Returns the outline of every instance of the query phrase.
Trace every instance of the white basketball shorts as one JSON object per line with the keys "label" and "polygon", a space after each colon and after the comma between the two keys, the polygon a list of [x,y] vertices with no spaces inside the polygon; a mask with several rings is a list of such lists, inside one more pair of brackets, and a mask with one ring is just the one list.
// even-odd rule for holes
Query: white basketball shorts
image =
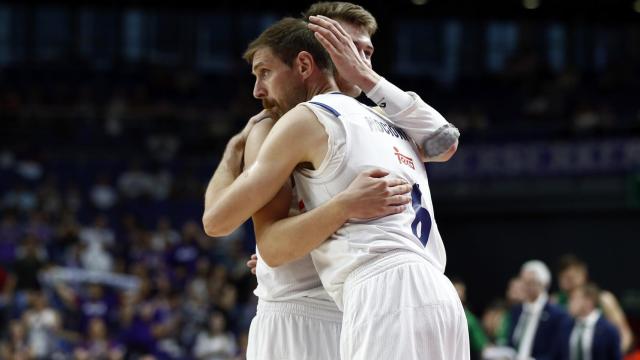
{"label": "white basketball shorts", "polygon": [[343,321],[340,350],[342,360],[466,360],[470,358],[469,338],[466,318],[462,304],[450,280],[422,257],[409,251],[395,250],[361,266],[349,275],[345,281],[343,294],[344,306]]}
{"label": "white basketball shorts", "polygon": [[256,316],[252,320],[249,332],[247,355],[247,360],[338,360],[340,355],[339,347],[342,315],[334,303],[324,305],[322,301],[297,299],[286,301],[269,301],[259,300]]}

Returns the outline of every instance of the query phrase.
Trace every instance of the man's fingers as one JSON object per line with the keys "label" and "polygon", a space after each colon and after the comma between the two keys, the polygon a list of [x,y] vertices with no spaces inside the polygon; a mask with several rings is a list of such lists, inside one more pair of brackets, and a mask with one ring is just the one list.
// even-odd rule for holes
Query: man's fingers
{"label": "man's fingers", "polygon": [[324,28],[335,34],[337,39],[338,39],[343,43],[352,42],[351,38],[342,27],[339,22],[324,16],[320,15],[316,16],[311,16],[309,21],[315,23],[314,25]]}
{"label": "man's fingers", "polygon": [[387,197],[386,203],[387,205],[396,206],[403,205],[407,204],[411,202],[411,197],[404,195],[395,195],[388,198]]}
{"label": "man's fingers", "polygon": [[391,206],[387,207],[387,212],[386,210],[385,216],[387,215],[391,215],[400,213],[404,211],[407,207],[406,205],[400,205],[396,206]]}
{"label": "man's fingers", "polygon": [[390,173],[386,170],[379,168],[372,168],[374,169],[370,169],[363,172],[364,175],[375,178],[381,178],[386,176]]}
{"label": "man's fingers", "polygon": [[408,182],[405,180],[401,178],[388,178],[390,179],[386,179],[387,185],[387,186],[392,187],[394,187],[404,185],[408,185]]}
{"label": "man's fingers", "polygon": [[333,29],[343,35],[347,40],[351,41],[351,36],[344,29],[339,22],[335,20],[322,15],[317,15],[320,19],[324,20],[331,25]]}
{"label": "man's fingers", "polygon": [[335,33],[323,27],[313,24],[309,24],[309,28],[315,33],[313,34],[320,34],[327,40],[336,48],[342,44],[342,42],[337,38]]}
{"label": "man's fingers", "polygon": [[332,60],[334,56],[339,53],[338,51],[330,41],[326,39],[323,35],[317,32],[314,32],[314,35],[329,54],[332,58]]}
{"label": "man's fingers", "polygon": [[388,189],[390,194],[393,195],[402,195],[410,193],[412,191],[412,187],[410,185],[406,184],[402,184],[402,185],[393,186]]}
{"label": "man's fingers", "polygon": [[252,260],[257,260],[258,259],[257,254],[252,254],[251,257]]}

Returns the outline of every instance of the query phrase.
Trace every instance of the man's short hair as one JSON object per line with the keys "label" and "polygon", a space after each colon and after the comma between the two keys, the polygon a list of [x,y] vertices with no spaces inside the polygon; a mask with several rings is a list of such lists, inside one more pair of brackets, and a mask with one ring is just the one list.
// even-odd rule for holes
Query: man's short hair
{"label": "man's short hair", "polygon": [[521,270],[522,272],[528,271],[532,272],[536,278],[544,287],[548,289],[550,285],[551,281],[551,274],[548,268],[545,263],[539,260],[530,260],[523,264]]}
{"label": "man's short hair", "polygon": [[558,273],[562,273],[571,268],[575,267],[583,269],[585,271],[587,270],[587,266],[585,262],[580,259],[580,258],[573,254],[568,254],[561,257],[558,262]]}
{"label": "man's short hair", "polygon": [[303,17],[308,20],[310,16],[320,15],[325,16],[334,20],[341,21],[365,28],[369,35],[372,36],[377,31],[378,25],[375,17],[361,6],[347,2],[318,2],[311,5],[308,10],[303,13]]}
{"label": "man's short hair", "polygon": [[255,54],[259,49],[268,48],[283,62],[291,68],[297,55],[302,51],[306,51],[312,55],[316,64],[321,70],[331,72],[333,71],[333,64],[329,55],[320,43],[315,37],[312,31],[308,29],[307,23],[301,19],[287,17],[271,25],[254,40],[249,45],[243,56],[243,58],[251,65]]}

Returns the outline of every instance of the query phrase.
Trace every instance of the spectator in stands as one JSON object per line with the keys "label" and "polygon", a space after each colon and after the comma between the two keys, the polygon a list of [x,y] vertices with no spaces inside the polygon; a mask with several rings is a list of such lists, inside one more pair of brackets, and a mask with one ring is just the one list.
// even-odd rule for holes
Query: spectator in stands
{"label": "spectator in stands", "polygon": [[61,320],[58,311],[49,306],[47,299],[42,291],[35,291],[30,294],[30,305],[23,315],[23,322],[26,326],[29,347],[34,357],[39,359],[49,357],[57,348],[57,336],[61,326]]}
{"label": "spectator in stands", "polygon": [[12,320],[9,324],[9,335],[7,339],[0,342],[0,356],[2,359],[23,360],[28,360],[33,359],[33,353],[29,346],[26,334],[26,330],[24,324],[19,320]]}
{"label": "spectator in stands", "polygon": [[63,198],[64,200],[64,209],[65,209],[73,213],[77,213],[84,205],[84,201],[81,190],[79,189],[78,185],[74,183],[70,183],[66,188],[65,193]]}
{"label": "spectator in stands", "polygon": [[14,295],[15,281],[15,277],[10,273],[7,270],[0,261],[0,337],[2,337],[7,329],[5,329],[5,324],[9,324],[9,319],[11,307]]}
{"label": "spectator in stands", "polygon": [[146,302],[137,306],[138,310],[134,312],[132,318],[124,332],[124,337],[126,340],[126,347],[130,350],[129,354],[135,357],[147,355],[154,355],[158,354],[157,339],[164,335],[162,326],[158,326],[154,318],[155,313],[155,309],[152,303]]}
{"label": "spectator in stands", "polygon": [[466,285],[460,278],[453,278],[452,282],[457,292],[464,307],[468,325],[472,358],[479,359],[481,356],[483,351],[487,345],[488,341],[483,329],[475,315],[470,311],[466,302]]}
{"label": "spectator in stands", "polygon": [[56,289],[58,295],[71,313],[77,314],[79,322],[77,331],[86,332],[90,319],[99,318],[109,324],[114,311],[117,306],[117,301],[111,298],[106,294],[103,286],[99,284],[89,284],[86,296],[76,293],[71,287],[61,284],[57,284]]}
{"label": "spectator in stands", "polygon": [[13,267],[13,272],[17,278],[16,291],[20,292],[38,290],[40,289],[40,283],[38,277],[39,272],[44,268],[48,259],[46,251],[36,236],[32,234],[26,234],[22,241],[22,245],[17,252],[17,258]]}
{"label": "spectator in stands", "polygon": [[618,331],[615,326],[608,321],[602,314],[598,307],[600,300],[600,291],[598,287],[593,284],[585,284],[573,290],[569,300],[569,311],[575,317],[570,335],[566,340],[566,350],[568,350],[568,359],[579,359],[618,360],[622,359],[620,344],[620,337]]}
{"label": "spectator in stands", "polygon": [[483,328],[493,341],[495,345],[502,346],[509,344],[509,329],[512,323],[510,310],[515,306],[521,304],[525,301],[525,295],[523,282],[520,277],[514,277],[510,279],[505,295],[505,300],[496,300],[486,309],[482,319]]}
{"label": "spectator in stands", "polygon": [[26,213],[33,210],[38,207],[38,202],[37,195],[23,183],[19,183],[14,187],[10,190],[5,193],[1,203],[4,208],[14,208],[18,210],[23,213]]}
{"label": "spectator in stands", "polygon": [[194,347],[193,354],[198,360],[228,360],[232,359],[236,352],[236,342],[234,336],[226,328],[226,322],[222,313],[218,312],[214,312],[210,317],[208,330],[201,332],[198,336]]}
{"label": "spectator in stands", "polygon": [[52,261],[59,265],[65,264],[65,259],[70,248],[79,243],[79,235],[80,229],[76,219],[72,213],[67,212],[62,214],[57,227],[55,230],[55,234],[47,249]]}
{"label": "spectator in stands", "polygon": [[88,333],[82,342],[74,349],[74,355],[76,360],[104,359],[109,360],[119,360],[124,359],[125,349],[123,345],[113,338],[109,337],[106,325],[103,319],[99,318],[93,318],[89,320]]}
{"label": "spectator in stands", "polygon": [[55,179],[52,177],[47,177],[43,185],[38,188],[38,193],[40,208],[46,215],[51,216],[55,216],[62,210],[63,200],[60,193],[57,189],[57,185]]}
{"label": "spectator in stands", "polygon": [[99,214],[96,218],[92,227],[86,227],[82,229],[79,236],[85,246],[81,256],[83,267],[88,270],[103,271],[108,272],[112,270],[113,264],[113,259],[108,250],[114,246],[115,242],[115,234],[108,226],[108,221],[106,216]]}
{"label": "spectator in stands", "polygon": [[180,234],[172,228],[170,219],[166,216],[162,216],[158,221],[156,230],[153,234],[152,239],[152,246],[154,250],[159,251],[164,251],[169,247],[179,242],[180,238]]}
{"label": "spectator in stands", "polygon": [[54,235],[54,230],[50,223],[47,216],[44,212],[38,211],[32,211],[29,215],[29,221],[25,228],[25,232],[30,233],[34,235],[40,240],[42,244],[46,245],[51,241]]}
{"label": "spectator in stands", "polygon": [[520,276],[524,284],[525,296],[525,303],[512,308],[511,315],[512,320],[509,333],[510,345],[517,350],[517,357],[523,359],[533,358],[538,359],[562,359],[563,341],[566,337],[570,317],[563,309],[549,302],[547,292],[551,282],[551,273],[543,262],[536,260],[531,260],[522,265]]}
{"label": "spectator in stands", "polygon": [[16,247],[22,235],[22,231],[18,223],[15,215],[12,211],[6,210],[3,215],[1,224],[0,225],[0,264],[10,264],[14,262],[16,255]]}
{"label": "spectator in stands", "polygon": [[97,209],[101,211],[106,211],[110,209],[117,203],[118,199],[118,194],[107,175],[104,174],[99,176],[90,191],[90,198],[93,206]]}
{"label": "spectator in stands", "polygon": [[[585,285],[588,281],[588,271],[586,263],[574,255],[569,254],[562,257],[559,262],[558,275],[559,291],[553,297],[553,301],[566,308],[568,305],[568,301],[573,291]],[[621,339],[621,348],[624,354],[632,349],[633,339],[633,334],[631,330],[625,314],[614,294],[608,291],[604,290],[600,292],[599,302],[597,306],[601,309],[604,316],[618,329]]]}
{"label": "spectator in stands", "polygon": [[138,161],[132,161],[128,170],[120,175],[117,182],[119,191],[125,198],[132,199],[143,197],[149,197],[153,190],[154,185],[152,176],[150,174],[143,170]]}
{"label": "spectator in stands", "polygon": [[194,222],[189,222],[183,226],[182,240],[169,249],[168,258],[168,262],[173,266],[186,268],[188,274],[192,274],[195,270],[197,259],[203,254],[202,247],[200,243],[202,241],[200,228]]}

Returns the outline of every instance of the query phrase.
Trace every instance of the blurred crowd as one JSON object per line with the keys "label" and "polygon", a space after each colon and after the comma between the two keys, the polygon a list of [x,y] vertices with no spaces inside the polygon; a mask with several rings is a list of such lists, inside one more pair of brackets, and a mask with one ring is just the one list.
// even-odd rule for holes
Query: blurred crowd
{"label": "blurred crowd", "polygon": [[[226,238],[209,238],[204,235],[198,216],[189,216],[200,212],[200,193],[192,198],[175,195],[175,184],[141,170],[123,171],[114,183],[104,174],[85,182],[79,176],[72,176],[76,182],[68,187],[60,186],[64,171],[73,172],[73,166],[64,162],[57,171],[35,161],[18,161],[5,153],[0,175],[3,180],[0,219],[0,359],[229,359],[242,358],[250,322],[255,312],[256,299],[252,294],[256,279],[244,264],[252,251],[250,236],[243,228]],[[173,209],[182,216],[174,216],[166,209]]]}
{"label": "blurred crowd", "polygon": [[496,300],[486,308],[479,319],[469,308],[467,302],[466,285],[462,279],[456,277],[453,282],[465,307],[469,328],[472,358],[483,359],[586,359],[638,359],[640,351],[636,349],[634,334],[626,315],[615,295],[590,281],[587,264],[575,255],[567,254],[559,259],[557,267],[557,291],[551,293],[552,273],[543,261],[531,260],[522,265],[520,273],[510,279],[504,297]]}

